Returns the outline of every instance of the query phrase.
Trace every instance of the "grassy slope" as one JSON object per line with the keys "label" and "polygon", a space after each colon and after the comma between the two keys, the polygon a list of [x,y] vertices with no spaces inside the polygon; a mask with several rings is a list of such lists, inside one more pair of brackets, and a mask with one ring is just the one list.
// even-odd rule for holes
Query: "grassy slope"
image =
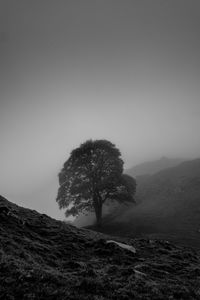
{"label": "grassy slope", "polygon": [[[200,276],[200,257],[197,251],[191,249],[176,247],[165,241],[139,239],[135,240],[110,237],[91,231],[78,229],[72,226],[33,211],[16,206],[0,196],[0,206],[5,206],[15,210],[15,216],[0,214],[0,299],[10,300],[17,299],[23,300],[42,299],[89,299],[93,300],[116,299],[197,299],[200,292],[199,280]],[[121,248],[114,244],[106,244],[107,239],[113,239],[133,245],[136,249],[136,254]],[[19,220],[26,221],[23,225]]]}

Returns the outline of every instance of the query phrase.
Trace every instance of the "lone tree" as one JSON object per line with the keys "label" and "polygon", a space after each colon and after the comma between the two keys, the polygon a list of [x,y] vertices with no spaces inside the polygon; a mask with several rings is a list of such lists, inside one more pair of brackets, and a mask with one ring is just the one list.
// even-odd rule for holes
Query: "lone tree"
{"label": "lone tree", "polygon": [[68,216],[77,216],[80,212],[89,211],[95,211],[97,223],[97,225],[101,225],[102,215],[102,207],[106,200],[116,200],[119,202],[135,202],[133,197],[136,189],[136,184],[135,179],[128,175],[122,174],[123,170],[123,163],[120,151],[110,142],[106,140],[88,140],[72,151],[68,160],[65,162],[63,167],[59,174],[59,182],[60,186],[58,190],[57,201],[59,205],[60,209],[67,208],[65,215]]}

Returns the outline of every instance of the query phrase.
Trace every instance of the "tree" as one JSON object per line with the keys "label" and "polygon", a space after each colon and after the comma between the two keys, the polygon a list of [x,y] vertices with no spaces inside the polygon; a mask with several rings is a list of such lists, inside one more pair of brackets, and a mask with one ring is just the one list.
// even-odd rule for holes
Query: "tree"
{"label": "tree", "polygon": [[67,208],[65,215],[68,216],[77,216],[80,212],[87,211],[94,211],[96,215],[97,223],[99,226],[101,224],[102,216],[102,207],[106,200],[116,200],[119,202],[129,201],[130,202],[134,202],[134,196],[136,185],[135,181],[131,176],[123,174],[123,163],[120,151],[110,142],[106,140],[88,140],[72,151],[68,160],[65,162],[63,167],[59,174],[59,182],[60,186],[58,190],[57,200],[60,209]]}

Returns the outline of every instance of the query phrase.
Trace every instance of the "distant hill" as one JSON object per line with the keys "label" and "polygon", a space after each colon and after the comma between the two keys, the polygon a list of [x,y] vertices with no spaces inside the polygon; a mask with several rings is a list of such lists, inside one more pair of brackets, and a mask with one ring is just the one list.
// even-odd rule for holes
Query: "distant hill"
{"label": "distant hill", "polygon": [[172,240],[187,245],[191,245],[200,247],[200,159],[180,163],[178,166],[161,171],[153,175],[137,176],[137,191],[136,198],[138,205],[127,210],[126,208],[121,209],[112,216],[112,221],[107,217],[107,227],[113,225],[115,230],[119,229],[121,234],[136,236],[146,235],[159,237]]}
{"label": "distant hill", "polygon": [[60,221],[55,220],[43,214],[17,206],[0,196],[0,300],[27,300],[40,299],[59,300],[63,299],[76,300],[95,300],[156,299],[164,300],[169,299],[198,299],[200,292],[199,280],[200,272],[200,254],[196,250],[176,246],[164,240],[146,239],[129,239],[101,234],[93,231],[80,229]]}
{"label": "distant hill", "polygon": [[129,169],[125,170],[125,173],[130,175],[134,177],[144,175],[151,175],[156,173],[164,169],[170,168],[176,166],[184,161],[183,159],[175,158],[173,159],[165,157],[162,157],[162,158],[158,160],[145,162],[137,165]]}

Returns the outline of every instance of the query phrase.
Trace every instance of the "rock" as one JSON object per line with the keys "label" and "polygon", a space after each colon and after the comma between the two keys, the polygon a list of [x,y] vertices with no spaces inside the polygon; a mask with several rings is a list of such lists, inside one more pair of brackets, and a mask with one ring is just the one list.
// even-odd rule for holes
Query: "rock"
{"label": "rock", "polygon": [[136,252],[136,250],[133,246],[124,244],[124,243],[117,242],[112,240],[107,240],[106,242],[107,244],[112,243],[116,244],[117,245],[123,249],[127,250],[135,254]]}

